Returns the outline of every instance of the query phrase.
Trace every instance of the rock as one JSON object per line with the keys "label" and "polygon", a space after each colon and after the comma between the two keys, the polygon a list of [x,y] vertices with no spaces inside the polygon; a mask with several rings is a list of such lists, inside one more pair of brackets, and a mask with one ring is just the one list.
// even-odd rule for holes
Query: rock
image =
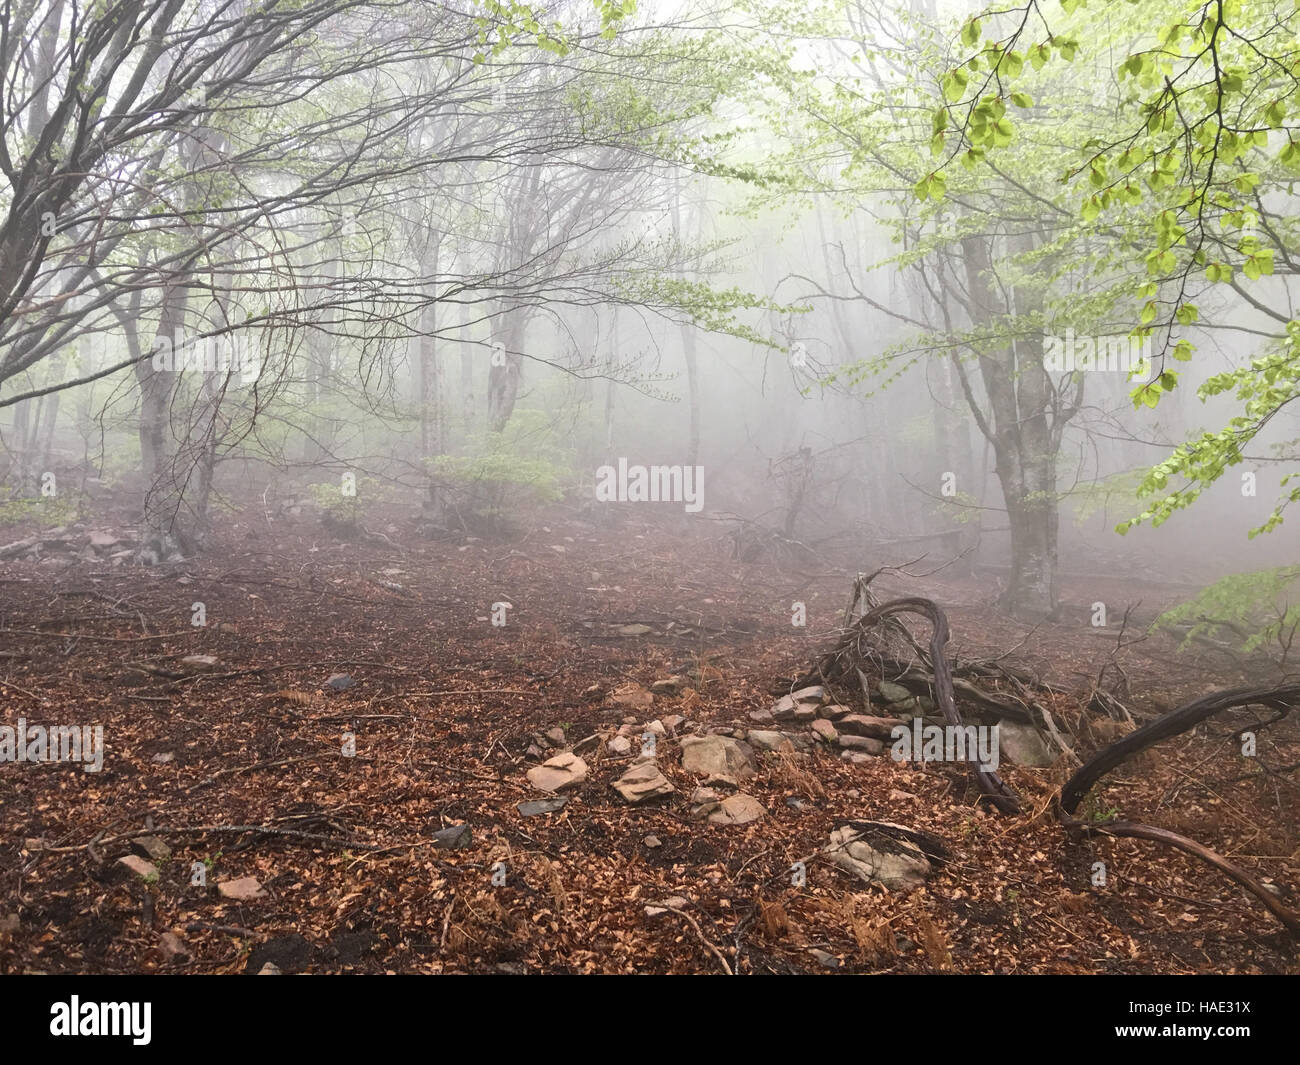
{"label": "rock", "polygon": [[742,793],[736,793],[721,801],[717,808],[708,814],[708,821],[713,824],[745,824],[763,817],[767,813],[765,808],[755,797]]}
{"label": "rock", "polygon": [[525,752],[525,757],[532,759],[538,759],[542,757],[544,753],[543,749],[535,743],[530,743]]}
{"label": "rock", "polygon": [[840,734],[837,742],[841,749],[864,752],[870,755],[877,756],[883,752],[884,748],[882,741],[873,738]]}
{"label": "rock", "polygon": [[679,727],[685,724],[686,720],[682,715],[676,714],[671,714],[663,717],[662,722],[665,728],[670,732],[675,733]]}
{"label": "rock", "polygon": [[892,681],[882,680],[878,686],[879,693],[884,701],[891,703],[903,702],[912,698],[911,692],[905,687]]}
{"label": "rock", "polygon": [[156,764],[166,764],[172,762],[175,757],[174,752],[160,752],[153,755],[150,761]]}
{"label": "rock", "polygon": [[516,807],[521,816],[529,817],[558,812],[566,805],[568,800],[568,796],[560,796],[554,798],[538,800],[529,800],[518,803]]}
{"label": "rock", "polygon": [[660,902],[650,902],[645,905],[644,910],[647,917],[660,917],[673,910],[687,909],[690,905],[690,900],[680,896],[672,896]]}
{"label": "rock", "polygon": [[656,719],[643,725],[641,731],[644,733],[651,733],[657,736],[666,736],[666,729],[662,721]]}
{"label": "rock", "polygon": [[675,789],[659,769],[655,762],[639,762],[630,768],[612,785],[628,803],[638,803],[672,793]]}
{"label": "rock", "polygon": [[765,725],[774,723],[776,719],[775,715],[771,709],[763,709],[750,712],[748,716],[754,722]]}
{"label": "rock", "polygon": [[835,727],[830,721],[823,719],[818,719],[812,722],[811,729],[814,735],[822,741],[828,744],[834,743],[839,736]]}
{"label": "rock", "polygon": [[[820,686],[811,686],[784,696],[766,712],[769,716],[764,720],[784,720],[797,719],[801,716],[799,712],[801,707],[808,707],[810,712],[805,712],[802,716],[809,718],[816,716],[816,708],[825,698],[825,689]],[[752,719],[763,720],[751,714]]]}
{"label": "rock", "polygon": [[746,740],[755,750],[770,751],[793,750],[793,745],[789,737],[780,731],[750,730],[747,735]]}
{"label": "rock", "polygon": [[639,684],[629,683],[610,693],[608,699],[611,704],[616,707],[635,710],[644,710],[653,705],[654,696]]}
{"label": "rock", "polygon": [[190,956],[190,952],[179,936],[172,932],[166,932],[161,935],[159,941],[159,948],[166,959],[180,961],[187,960]]}
{"label": "rock", "polygon": [[922,885],[931,871],[931,864],[921,849],[910,841],[894,839],[879,832],[869,832],[869,839],[864,837],[863,832],[850,826],[844,826],[833,831],[825,852],[836,867],[869,883],[878,883],[890,890],[910,891]]}
{"label": "rock", "polygon": [[249,901],[265,897],[266,893],[257,878],[250,876],[217,882],[217,890],[221,897],[237,901]]}
{"label": "rock", "polygon": [[796,811],[801,811],[807,808],[807,803],[802,799],[795,796],[787,796],[784,801],[787,807]]}
{"label": "rock", "polygon": [[162,840],[155,836],[139,837],[132,841],[132,847],[142,856],[157,862],[164,861],[171,857],[172,852],[170,847]]}
{"label": "rock", "polygon": [[564,746],[566,739],[564,731],[562,727],[557,726],[550,729],[545,733],[545,737],[553,746]]}
{"label": "rock", "polygon": [[611,753],[618,755],[625,755],[631,752],[632,743],[627,736],[616,736],[609,742],[608,749]]}
{"label": "rock", "polygon": [[216,656],[203,654],[185,655],[180,661],[180,665],[195,672],[203,672],[215,669],[221,663]]}
{"label": "rock", "polygon": [[571,752],[566,752],[549,759],[540,765],[529,769],[526,775],[529,782],[536,790],[553,792],[582,783],[587,778],[588,766],[583,759]]}
{"label": "rock", "polygon": [[811,704],[798,704],[794,709],[790,716],[796,723],[808,724],[817,719],[817,707]]}
{"label": "rock", "polygon": [[152,879],[158,877],[158,870],[155,865],[143,858],[136,855],[127,855],[118,859],[118,864],[123,866],[136,875],[146,879]]}
{"label": "rock", "polygon": [[446,827],[435,831],[431,834],[436,848],[443,849],[462,849],[472,846],[472,828],[467,824],[460,824]]}
{"label": "rock", "polygon": [[873,756],[860,751],[846,750],[841,752],[841,758],[851,764],[866,764],[873,761]]}
{"label": "rock", "polygon": [[841,732],[857,736],[869,737],[883,741],[890,741],[892,729],[901,723],[898,719],[857,714],[849,714],[836,721],[836,728]]}
{"label": "rock", "polygon": [[853,712],[850,707],[847,707],[840,704],[830,704],[819,707],[817,712],[820,717],[835,721]]}
{"label": "rock", "polygon": [[912,801],[918,799],[915,794],[906,792],[898,789],[891,789],[888,794],[887,798],[891,801]]}
{"label": "rock", "polygon": [[751,748],[747,744],[728,737],[716,735],[701,737],[684,737],[681,742],[683,770],[706,776],[706,782],[720,781],[735,785],[756,775]]}
{"label": "rock", "polygon": [[831,969],[837,969],[841,967],[842,963],[839,958],[819,948],[811,948],[809,952],[823,967]]}
{"label": "rock", "polygon": [[258,972],[257,975],[282,975],[283,971],[272,962],[266,962]]}
{"label": "rock", "polygon": [[658,849],[663,845],[661,840],[656,836],[652,834],[649,834],[644,837],[642,841],[645,846],[650,849]]}
{"label": "rock", "polygon": [[90,533],[88,539],[88,545],[94,548],[107,548],[115,546],[122,542],[120,537],[108,532],[96,530]]}
{"label": "rock", "polygon": [[638,636],[647,635],[654,631],[651,626],[639,623],[633,623],[620,626],[618,632],[624,636]]}
{"label": "rock", "polygon": [[334,691],[344,691],[349,689],[355,685],[355,680],[348,674],[333,674],[326,680],[326,685]]}
{"label": "rock", "polygon": [[654,681],[650,689],[653,694],[670,695],[678,694],[687,687],[689,682],[686,677],[679,675],[672,676]]}
{"label": "rock", "polygon": [[721,794],[714,789],[707,787],[696,787],[692,792],[690,799],[690,803],[697,805],[721,801]]}
{"label": "rock", "polygon": [[999,738],[998,750],[1001,758],[1020,766],[1039,768],[1050,767],[1055,761],[1055,756],[1037,729],[1030,725],[1016,722],[1002,721],[998,734]]}

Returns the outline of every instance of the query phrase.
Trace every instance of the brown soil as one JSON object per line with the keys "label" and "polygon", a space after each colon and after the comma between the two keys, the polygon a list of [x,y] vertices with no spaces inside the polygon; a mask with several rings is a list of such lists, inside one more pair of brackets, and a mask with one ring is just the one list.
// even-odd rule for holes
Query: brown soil
{"label": "brown soil", "polygon": [[[775,565],[736,562],[717,527],[644,523],[637,513],[598,527],[556,510],[512,542],[422,540],[399,518],[365,543],[340,542],[311,520],[270,522],[250,506],[201,560],[159,568],[60,561],[4,564],[0,674],[5,723],[102,723],[108,755],[99,774],[66,764],[0,766],[0,972],[245,972],[273,959],[285,970],[397,972],[764,972],[1173,973],[1300,971],[1296,945],[1252,898],[1197,861],[1138,841],[1069,842],[1049,806],[1066,770],[1002,769],[1029,812],[1010,819],[982,809],[962,767],[848,763],[821,749],[806,764],[769,756],[747,790],[768,809],[762,821],[728,828],[689,821],[686,798],[698,782],[681,770],[676,737],[661,740],[658,761],[678,792],[647,807],[629,807],[609,786],[628,759],[587,754],[591,772],[561,813],[522,818],[515,804],[538,796],[524,780],[531,734],[561,725],[570,743],[625,720],[602,696],[621,685],[689,672],[696,685],[635,716],[637,721],[679,713],[695,726],[744,725],[832,644],[855,568],[874,569],[873,559]],[[1293,718],[1261,732],[1258,758],[1241,758],[1230,734],[1250,719],[1241,713],[1168,742],[1107,778],[1088,804],[1092,817],[1114,812],[1191,835],[1270,882],[1296,907],[1300,857],[1294,775],[1264,771],[1300,762],[1300,737]],[[993,609],[994,577],[882,577],[883,591],[931,596],[948,610],[956,656],[1004,655],[1077,694],[1050,704],[1087,754],[1108,735],[1078,704],[1116,644],[1089,628],[1090,603],[1106,601],[1113,625],[1133,601],[1130,638],[1179,590],[1104,579],[1066,581],[1064,620],[1030,630]],[[817,855],[834,826],[852,818],[892,821],[942,836],[953,858],[913,894],[891,894],[852,880]],[[1154,635],[1118,652],[1134,714],[1153,714],[1210,690],[1263,679]],[[173,851],[146,881],[117,863],[149,817]],[[219,898],[215,881],[255,876],[266,896],[248,902]],[[463,821],[473,828],[469,849],[435,849],[430,832]],[[690,900],[685,914],[646,915],[646,905],[672,895]],[[215,671],[189,674],[176,664],[193,653],[217,656]],[[159,936],[173,930],[189,955],[168,959]],[[493,602],[513,603],[503,629],[488,622]],[[208,889],[190,884],[192,863],[209,862]],[[790,625],[793,601],[807,603],[807,629]],[[206,604],[207,627],[190,625],[193,602]],[[346,672],[356,685],[336,693],[325,681]],[[807,861],[807,885],[791,884],[796,861]],[[356,757],[340,755],[347,731],[355,734]],[[1106,886],[1092,884],[1096,861],[1106,864]],[[492,886],[495,862],[504,862],[505,885]],[[650,633],[624,635],[622,624],[646,624]],[[266,826],[278,834],[212,826]]]}

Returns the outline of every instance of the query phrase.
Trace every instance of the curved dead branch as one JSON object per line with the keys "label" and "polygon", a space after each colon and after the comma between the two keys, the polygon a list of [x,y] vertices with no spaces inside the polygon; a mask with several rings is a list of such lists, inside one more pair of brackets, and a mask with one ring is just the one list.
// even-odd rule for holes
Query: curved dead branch
{"label": "curved dead branch", "polygon": [[[908,597],[890,601],[875,607],[860,617],[856,624],[859,629],[867,628],[901,613],[913,613],[925,617],[930,623],[932,631],[929,649],[938,704],[948,724],[961,728],[963,723],[955,704],[952,673],[945,649],[949,639],[949,626],[944,612],[931,600],[919,597]],[[1018,799],[997,773],[984,769],[977,761],[972,763],[977,783],[981,791],[1000,812],[1011,814],[1018,813],[1020,808]]]}
{"label": "curved dead branch", "polygon": [[1061,790],[1060,806],[1069,814],[1073,814],[1085,795],[1099,779],[1131,757],[1160,741],[1184,732],[1217,713],[1242,706],[1262,705],[1285,711],[1300,703],[1300,685],[1271,688],[1234,689],[1210,694],[1173,710],[1098,751],[1074,773]]}
{"label": "curved dead branch", "polygon": [[1300,936],[1300,914],[1284,905],[1251,875],[1209,848],[1189,838],[1165,829],[1134,822],[1120,821],[1091,824],[1074,820],[1066,820],[1066,827],[1090,835],[1108,835],[1116,837],[1133,838],[1163,843],[1199,858],[1223,873],[1257,898],[1288,930],[1293,936]]}

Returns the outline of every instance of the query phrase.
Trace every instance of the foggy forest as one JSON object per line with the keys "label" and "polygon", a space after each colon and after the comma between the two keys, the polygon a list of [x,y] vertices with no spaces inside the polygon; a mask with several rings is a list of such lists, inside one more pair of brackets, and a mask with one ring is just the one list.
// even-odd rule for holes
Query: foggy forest
{"label": "foggy forest", "polygon": [[[0,972],[11,974],[799,974],[1212,975],[1300,973],[1300,359],[1300,12],[1284,0],[411,0],[2,0],[0,31]],[[105,1034],[72,1003],[52,1034]]]}

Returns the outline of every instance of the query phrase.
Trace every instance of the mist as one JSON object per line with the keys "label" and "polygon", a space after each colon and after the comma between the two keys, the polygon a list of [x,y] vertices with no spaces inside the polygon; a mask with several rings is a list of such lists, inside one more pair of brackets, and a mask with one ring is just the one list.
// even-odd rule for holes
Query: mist
{"label": "mist", "polygon": [[[1295,973],[1300,917],[1296,792],[1300,559],[1294,513],[1300,444],[1293,12],[1265,4],[985,4],[841,0],[805,9],[753,0],[534,4],[222,0],[93,6],[44,0],[0,12],[0,604],[0,971],[12,973]],[[1117,928],[1133,949],[1092,948]],[[60,1035],[88,1035],[65,1005]]]}

